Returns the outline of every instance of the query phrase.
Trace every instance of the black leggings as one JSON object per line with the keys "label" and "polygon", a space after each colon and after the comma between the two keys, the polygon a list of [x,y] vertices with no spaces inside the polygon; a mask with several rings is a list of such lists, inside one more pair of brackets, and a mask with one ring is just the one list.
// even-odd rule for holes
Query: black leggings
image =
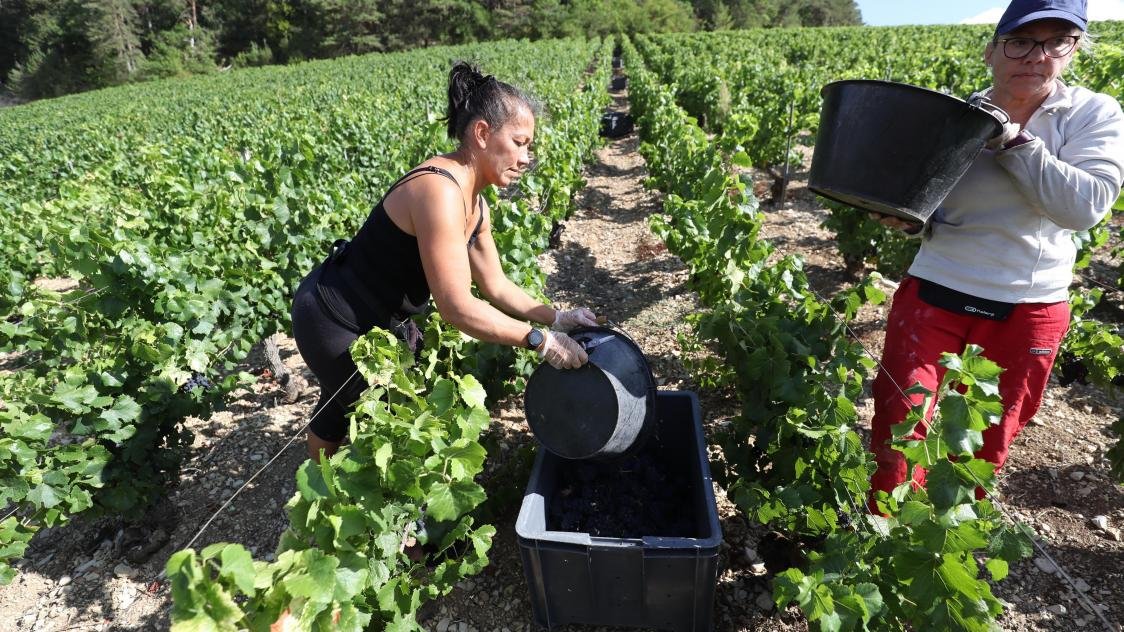
{"label": "black leggings", "polygon": [[329,314],[319,295],[317,284],[320,272],[319,266],[301,282],[295,295],[291,314],[293,333],[298,349],[307,366],[315,375],[320,383],[321,393],[310,429],[318,437],[326,441],[339,442],[347,435],[348,425],[346,416],[367,386],[350,355],[349,348],[360,335],[343,325]]}

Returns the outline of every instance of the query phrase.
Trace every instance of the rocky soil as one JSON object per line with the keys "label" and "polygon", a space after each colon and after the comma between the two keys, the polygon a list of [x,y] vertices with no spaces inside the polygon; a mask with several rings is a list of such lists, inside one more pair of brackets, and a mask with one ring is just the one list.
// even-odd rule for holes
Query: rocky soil
{"label": "rocky soil", "polygon": [[[282,388],[265,377],[241,393],[225,412],[189,423],[196,436],[195,451],[169,501],[140,525],[113,520],[83,521],[43,532],[35,540],[14,583],[0,590],[0,630],[163,630],[169,626],[170,593],[160,573],[169,555],[191,543],[196,549],[217,541],[239,542],[268,557],[287,522],[282,507],[294,490],[294,471],[305,455],[299,433],[316,399],[316,388],[294,405],[281,404]],[[1112,622],[1124,621],[1124,490],[1110,482],[1103,453],[1114,440],[1107,427],[1121,412],[1121,402],[1089,386],[1061,387],[1052,382],[1037,418],[1017,440],[999,487],[1005,511],[1037,529],[1043,549],[1033,559],[1012,567],[1012,578],[996,586],[996,593],[1011,606],[1000,625],[1007,630],[1100,630],[1105,628],[1077,595],[1079,591]],[[683,318],[699,308],[683,266],[647,229],[646,216],[660,211],[660,196],[642,187],[646,172],[635,134],[605,144],[589,168],[576,213],[566,222],[560,246],[540,257],[549,278],[548,294],[560,305],[586,305],[609,317],[644,349],[661,389],[698,390],[685,370],[676,335],[689,332]],[[498,402],[486,441],[490,456],[484,479],[497,532],[486,571],[464,581],[449,595],[425,606],[419,618],[425,629],[440,632],[536,630],[513,526],[535,449],[523,416],[520,397]],[[770,579],[759,557],[761,530],[738,514],[719,487],[716,491],[723,534],[713,615],[715,631],[804,630],[807,624],[796,609],[772,609]],[[767,212],[765,235],[783,252],[803,254],[813,283],[827,295],[850,282],[828,232],[819,226],[826,213],[804,186],[799,172],[784,201]],[[864,308],[855,330],[874,356],[879,355],[886,306]],[[700,391],[705,428],[715,428],[736,413],[736,405],[722,394]],[[293,370],[305,371],[290,341],[281,346],[282,357]],[[253,355],[243,368],[261,374],[265,358]],[[209,525],[204,523],[239,489],[244,489]],[[616,94],[616,109],[628,109],[625,94]],[[871,415],[869,400],[859,402],[865,419]],[[768,178],[761,173],[762,190],[768,195]],[[596,629],[569,625],[564,630]]]}

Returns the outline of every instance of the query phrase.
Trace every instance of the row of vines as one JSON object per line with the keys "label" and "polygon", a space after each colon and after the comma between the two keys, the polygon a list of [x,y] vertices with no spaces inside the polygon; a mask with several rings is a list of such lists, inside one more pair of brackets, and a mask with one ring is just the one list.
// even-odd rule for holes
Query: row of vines
{"label": "row of vines", "polygon": [[[545,280],[534,259],[547,245],[551,224],[569,214],[584,162],[595,143],[608,73],[608,41],[562,40],[541,43],[511,42],[346,59],[129,87],[41,102],[0,112],[0,222],[0,277],[0,346],[8,369],[0,375],[0,579],[7,584],[35,531],[83,515],[140,514],[173,482],[193,440],[182,424],[188,415],[206,415],[252,376],[231,371],[258,341],[286,327],[292,291],[335,238],[353,234],[378,196],[396,177],[426,157],[451,148],[444,136],[445,77],[453,59],[469,59],[547,102],[549,111],[536,132],[536,169],[491,201],[496,238],[509,276],[539,294]],[[167,564],[175,602],[173,622],[187,629],[264,629],[281,617],[324,629],[415,629],[414,610],[485,564],[493,528],[473,516],[486,494],[475,480],[487,452],[478,440],[489,419],[484,401],[514,387],[530,366],[529,354],[474,342],[432,316],[425,326],[426,352],[416,366],[401,356],[396,340],[373,333],[354,347],[354,356],[372,386],[356,409],[348,448],[321,465],[305,464],[297,473],[298,492],[288,506],[292,522],[272,563],[253,559],[244,548],[227,544],[177,553]],[[417,541],[426,555],[415,561],[403,552],[405,541]],[[57,291],[41,279],[66,279],[73,289]],[[517,60],[538,59],[533,70]]]}
{"label": "row of vines", "polygon": [[[664,215],[652,218],[653,231],[692,269],[692,283],[706,309],[692,318],[695,335],[682,339],[687,347],[710,346],[721,357],[694,363],[695,379],[704,385],[734,389],[743,410],[717,438],[722,457],[713,467],[732,500],[756,522],[792,535],[808,548],[808,565],[778,574],[773,591],[778,606],[795,602],[818,629],[923,629],[994,630],[1004,609],[989,585],[1006,577],[1009,564],[1033,553],[1033,535],[1027,527],[1009,522],[989,500],[975,500],[975,489],[994,489],[994,467],[972,456],[982,445],[982,432],[1003,412],[998,395],[998,369],[974,346],[941,362],[948,369],[935,394],[899,385],[917,403],[907,419],[894,428],[895,445],[911,463],[930,470],[922,489],[905,484],[875,500],[881,516],[867,510],[873,462],[854,429],[859,421],[853,405],[874,363],[848,334],[847,324],[863,303],[884,300],[871,275],[840,295],[825,298],[806,278],[799,257],[778,257],[759,235],[762,223],[747,168],[771,169],[778,178],[802,166],[800,145],[810,149],[818,123],[821,85],[844,78],[885,78],[966,96],[989,83],[980,57],[988,34],[984,27],[927,28],[792,30],[641,36],[625,45],[633,111],[638,116],[651,185],[664,193]],[[860,266],[866,261],[889,274],[899,274],[917,247],[851,209],[834,205],[827,226],[836,232],[842,253]],[[1088,308],[1100,298],[1099,290],[1077,290],[1074,331],[1066,343],[1071,351],[1097,344],[1098,380],[1111,382],[1124,355],[1117,326],[1089,320]],[[1108,44],[1076,65],[1074,81],[1119,96],[1124,52]],[[1106,227],[1079,237],[1086,266],[1090,247],[1107,242]],[[919,424],[928,425],[925,441],[905,440]],[[936,413],[928,423],[922,413],[936,399]],[[1113,461],[1118,474],[1124,464],[1119,445]]]}
{"label": "row of vines", "polygon": [[[640,37],[636,43],[653,71],[674,90],[675,100],[707,131],[715,135],[715,145],[726,155],[739,156],[741,163],[772,171],[779,180],[803,165],[802,155],[809,155],[819,123],[820,88],[831,81],[856,78],[901,81],[965,98],[991,84],[981,55],[991,33],[990,26],[960,26],[940,27],[845,28],[814,31],[797,29]],[[1109,389],[1124,383],[1124,332],[1113,307],[1101,304],[1107,293],[1116,300],[1124,283],[1124,263],[1113,269],[1092,269],[1094,254],[1119,261],[1120,247],[1106,247],[1124,242],[1124,232],[1110,215],[1099,227],[1073,235],[1079,250],[1076,268],[1079,282],[1071,292],[1072,320],[1057,366],[1061,382],[1088,381]],[[851,207],[826,200],[831,213],[824,226],[835,232],[839,250],[853,272],[868,264],[895,278],[905,272],[920,243],[884,226]],[[1124,101],[1124,49],[1117,44],[1124,33],[1124,22],[1093,23],[1089,30],[1099,38],[1091,52],[1081,52],[1063,79]],[[1124,481],[1124,444],[1109,452],[1115,476]],[[1124,196],[1115,207],[1124,211]],[[1114,428],[1124,433],[1124,421]]]}

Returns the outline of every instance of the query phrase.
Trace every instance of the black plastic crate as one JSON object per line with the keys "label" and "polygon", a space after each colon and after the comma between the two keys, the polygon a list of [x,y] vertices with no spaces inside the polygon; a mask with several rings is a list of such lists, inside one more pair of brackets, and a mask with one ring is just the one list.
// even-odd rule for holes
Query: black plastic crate
{"label": "black plastic crate", "polygon": [[603,114],[601,122],[600,136],[613,139],[625,137],[632,132],[634,128],[634,124],[631,115],[626,113],[609,111]]}
{"label": "black plastic crate", "polygon": [[551,525],[550,509],[559,481],[567,477],[567,469],[581,466],[580,462],[569,461],[539,449],[516,525],[523,566],[536,623],[548,628],[569,623],[630,626],[679,631],[710,631],[721,533],[701,423],[701,411],[696,394],[685,391],[658,391],[656,399],[656,430],[645,449],[665,466],[669,475],[686,479],[689,493],[678,507],[684,512],[690,512],[686,535],[638,534],[634,537],[598,537],[575,531],[547,530]]}

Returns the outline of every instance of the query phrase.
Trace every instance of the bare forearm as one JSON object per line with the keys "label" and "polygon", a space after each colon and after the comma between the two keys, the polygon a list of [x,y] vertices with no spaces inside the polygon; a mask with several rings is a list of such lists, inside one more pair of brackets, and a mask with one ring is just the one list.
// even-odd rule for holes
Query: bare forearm
{"label": "bare forearm", "polygon": [[444,320],[462,332],[478,340],[512,346],[523,346],[531,325],[506,314],[487,302],[470,296],[455,306],[445,306],[443,310],[439,304],[439,311]]}
{"label": "bare forearm", "polygon": [[494,307],[515,319],[525,320],[545,325],[550,325],[554,322],[555,310],[530,296],[524,290],[508,279],[504,278],[493,287],[487,288],[480,288],[482,293]]}

